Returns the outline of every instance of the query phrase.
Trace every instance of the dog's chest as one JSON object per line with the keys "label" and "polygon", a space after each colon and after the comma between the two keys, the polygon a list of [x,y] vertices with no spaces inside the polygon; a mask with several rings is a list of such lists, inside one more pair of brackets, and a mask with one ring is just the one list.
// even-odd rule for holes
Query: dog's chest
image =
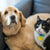
{"label": "dog's chest", "polygon": [[8,38],[6,39],[6,43],[10,48],[15,47],[17,46],[22,47],[23,44],[21,38],[15,37],[11,37],[13,38]]}

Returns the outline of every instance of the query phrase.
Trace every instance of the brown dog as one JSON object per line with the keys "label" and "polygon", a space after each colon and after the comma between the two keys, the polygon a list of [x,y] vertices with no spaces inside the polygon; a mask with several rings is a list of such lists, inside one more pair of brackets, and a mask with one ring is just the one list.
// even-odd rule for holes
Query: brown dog
{"label": "brown dog", "polygon": [[33,32],[33,25],[31,28],[31,24],[30,26],[26,21],[26,20],[23,15],[20,11],[13,7],[7,7],[2,13],[2,17],[3,31],[4,33],[7,37],[5,39],[6,44],[9,46],[10,50],[42,50],[35,44],[34,40],[33,35],[34,30]]}

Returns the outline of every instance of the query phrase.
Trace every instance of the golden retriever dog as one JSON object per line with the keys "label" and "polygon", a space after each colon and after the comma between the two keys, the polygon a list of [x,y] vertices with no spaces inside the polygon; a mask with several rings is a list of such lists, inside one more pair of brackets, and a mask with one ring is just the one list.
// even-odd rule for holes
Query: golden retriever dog
{"label": "golden retriever dog", "polygon": [[34,37],[33,31],[34,33],[33,29],[33,25],[32,27],[30,26],[21,12],[21,10],[20,12],[17,8],[9,6],[10,7],[8,7],[3,11],[2,12],[2,18],[3,30],[4,34],[8,37],[5,37],[5,41],[8,46],[9,46],[10,50],[41,50],[37,45],[36,43],[35,45],[34,39],[33,35]]}

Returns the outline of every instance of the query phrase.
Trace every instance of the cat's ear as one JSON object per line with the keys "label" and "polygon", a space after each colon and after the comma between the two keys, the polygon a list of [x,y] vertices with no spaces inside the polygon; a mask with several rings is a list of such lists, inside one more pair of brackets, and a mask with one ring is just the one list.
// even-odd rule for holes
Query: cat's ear
{"label": "cat's ear", "polygon": [[50,18],[49,18],[45,21],[48,21],[46,22],[50,24]]}
{"label": "cat's ear", "polygon": [[38,15],[37,17],[37,21],[41,21],[40,17]]}

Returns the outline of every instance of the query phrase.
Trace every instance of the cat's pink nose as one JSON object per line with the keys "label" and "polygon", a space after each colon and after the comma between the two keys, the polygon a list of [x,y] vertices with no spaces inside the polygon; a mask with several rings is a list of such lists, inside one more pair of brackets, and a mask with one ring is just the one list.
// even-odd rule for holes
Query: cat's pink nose
{"label": "cat's pink nose", "polygon": [[37,30],[40,32],[41,29]]}

